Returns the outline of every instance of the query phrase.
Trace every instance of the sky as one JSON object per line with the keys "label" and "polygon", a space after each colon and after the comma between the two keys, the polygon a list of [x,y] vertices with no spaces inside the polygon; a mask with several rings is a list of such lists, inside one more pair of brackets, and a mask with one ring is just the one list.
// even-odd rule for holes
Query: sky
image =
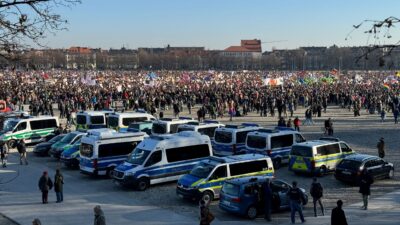
{"label": "sky", "polygon": [[[352,27],[366,19],[382,20],[390,16],[398,16],[400,9],[400,0],[394,0],[111,0],[82,0],[82,3],[71,8],[60,8],[56,11],[69,21],[67,25],[68,31],[57,32],[56,36],[49,34],[43,43],[52,48],[67,48],[71,46],[81,46],[106,49],[111,48],[166,47],[168,44],[172,46],[191,46],[204,47],[208,49],[224,49],[232,45],[240,45],[240,39],[260,39],[264,42],[274,42],[263,44],[263,51],[269,50],[273,47],[279,49],[291,49],[303,46],[330,46],[334,44],[341,46],[358,46],[373,43],[374,39],[363,33],[369,26],[362,27],[345,40]],[[380,38],[380,44],[389,44],[391,40],[400,40],[400,28],[395,28],[390,32],[393,38],[384,40]]]}

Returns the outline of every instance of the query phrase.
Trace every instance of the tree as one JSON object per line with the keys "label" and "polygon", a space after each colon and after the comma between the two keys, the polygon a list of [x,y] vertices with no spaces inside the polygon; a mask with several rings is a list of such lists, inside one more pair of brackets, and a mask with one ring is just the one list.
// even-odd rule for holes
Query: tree
{"label": "tree", "polygon": [[46,34],[51,33],[53,34],[57,31],[66,29],[67,20],[63,19],[60,15],[55,12],[55,9],[59,7],[71,7],[81,2],[81,0],[0,0],[0,56],[6,59],[13,60],[17,59],[17,53],[30,46],[29,42],[42,46],[43,46],[41,42],[46,36]]}
{"label": "tree", "polygon": [[383,20],[365,20],[361,22],[361,23],[357,25],[353,25],[353,30],[346,36],[346,41],[355,30],[359,29],[366,24],[369,28],[363,32],[369,35],[373,35],[373,39],[375,40],[375,43],[370,45],[364,49],[363,53],[356,58],[356,63],[363,59],[368,60],[369,56],[373,54],[372,53],[380,55],[377,58],[379,66],[385,66],[386,62],[385,61],[388,56],[390,56],[395,49],[400,47],[400,41],[398,41],[393,44],[386,45],[376,44],[378,42],[383,39],[391,39],[392,37],[390,31],[395,25],[400,23],[400,19],[392,16],[391,16]]}

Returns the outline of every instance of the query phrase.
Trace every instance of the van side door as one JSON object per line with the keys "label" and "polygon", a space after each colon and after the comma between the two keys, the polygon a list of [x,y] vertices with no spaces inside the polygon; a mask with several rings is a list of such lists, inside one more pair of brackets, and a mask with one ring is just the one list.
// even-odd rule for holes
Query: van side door
{"label": "van side door", "polygon": [[[222,186],[223,182],[226,180],[227,176],[227,166],[225,165],[223,165],[216,168],[209,178],[208,183],[211,183],[211,187],[215,187]],[[220,196],[219,195],[221,188],[216,188],[215,190],[214,188],[215,194],[216,196]]]}

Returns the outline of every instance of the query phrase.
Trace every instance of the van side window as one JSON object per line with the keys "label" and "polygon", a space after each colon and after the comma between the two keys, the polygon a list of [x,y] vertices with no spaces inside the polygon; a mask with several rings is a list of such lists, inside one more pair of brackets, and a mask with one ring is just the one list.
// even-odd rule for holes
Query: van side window
{"label": "van side window", "polygon": [[170,133],[177,133],[178,131],[178,126],[181,124],[170,124]]}
{"label": "van side window", "polygon": [[161,161],[162,157],[162,153],[161,151],[157,151],[153,153],[148,160],[145,165],[145,167],[147,167],[155,164]]}
{"label": "van side window", "polygon": [[27,126],[27,123],[25,122],[23,122],[19,124],[14,131],[15,132],[23,130],[25,130]]}
{"label": "van side window", "polygon": [[135,117],[133,118],[124,118],[122,119],[122,123],[124,126],[128,126],[132,123],[136,122],[140,122],[147,121],[147,117]]}
{"label": "van side window", "polygon": [[295,134],[295,137],[296,143],[301,143],[306,141],[304,137],[303,136],[299,134]]}
{"label": "van side window", "polygon": [[221,178],[225,178],[227,175],[227,169],[226,165],[222,166],[221,166],[216,169],[210,178],[210,180],[220,179]]}
{"label": "van side window", "polygon": [[342,152],[351,152],[352,150],[349,146],[342,142],[341,141],[340,146],[342,150]]}
{"label": "van side window", "polygon": [[209,147],[207,144],[200,144],[202,145],[187,146],[183,147],[166,149],[166,154],[168,162],[175,162],[193,159],[201,158],[210,156],[210,152]]}
{"label": "van side window", "polygon": [[198,129],[198,132],[204,135],[206,135],[210,137],[210,138],[214,137],[214,134],[216,127],[210,127],[208,128],[202,128]]}
{"label": "van side window", "polygon": [[272,149],[279,148],[288,147],[293,145],[293,135],[291,134],[287,135],[284,135],[271,137],[271,147]]}
{"label": "van side window", "polygon": [[[115,143],[103,144],[99,145],[98,150],[98,156],[99,158],[106,157],[122,155],[127,155],[130,153],[131,153],[135,146],[131,144],[133,144],[133,142],[124,142],[120,143]],[[134,143],[137,145],[137,144],[135,141]]]}
{"label": "van side window", "polygon": [[237,132],[236,135],[236,143],[245,143],[247,135],[250,131],[239,131],[241,132]]}
{"label": "van side window", "polygon": [[268,169],[268,165],[266,160],[258,160],[256,161],[248,161],[250,162],[237,163],[229,165],[230,166],[230,170],[231,176],[235,176],[238,175],[251,173],[258,172]]}
{"label": "van side window", "polygon": [[339,144],[332,144],[328,145],[322,146],[317,147],[317,155],[326,155],[340,153],[340,151]]}

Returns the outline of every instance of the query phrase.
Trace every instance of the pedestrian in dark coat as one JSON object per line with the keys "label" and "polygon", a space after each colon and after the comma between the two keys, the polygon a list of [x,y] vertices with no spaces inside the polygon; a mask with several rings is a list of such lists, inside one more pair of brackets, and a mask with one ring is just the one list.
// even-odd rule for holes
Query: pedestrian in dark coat
{"label": "pedestrian in dark coat", "polygon": [[381,137],[380,140],[377,145],[379,157],[382,158],[386,157],[385,156],[385,148],[384,150],[385,146],[384,139],[385,138]]}
{"label": "pedestrian in dark coat", "polygon": [[208,205],[205,200],[201,200],[200,203],[200,225],[210,225],[213,220],[214,220],[214,216],[213,215],[210,211]]}
{"label": "pedestrian in dark coat", "polygon": [[370,194],[370,187],[373,182],[373,179],[367,169],[364,169],[361,176],[360,180],[359,189],[359,193],[363,194],[362,195],[363,201],[363,205],[361,208],[365,210],[367,210],[368,206],[368,199]]}
{"label": "pedestrian in dark coat", "polygon": [[63,202],[63,185],[64,183],[63,176],[60,171],[61,170],[57,169],[56,172],[54,180],[54,189],[56,193],[57,201],[57,203]]}
{"label": "pedestrian in dark coat", "polygon": [[43,174],[39,180],[38,186],[42,193],[42,202],[43,204],[47,204],[48,202],[48,191],[52,189],[53,185],[53,183],[48,175],[47,171],[44,171]]}
{"label": "pedestrian in dark coat", "polygon": [[316,218],[317,216],[317,203],[319,204],[321,208],[322,216],[324,216],[324,208],[321,200],[323,196],[323,188],[321,184],[316,180],[318,179],[314,177],[313,179],[313,183],[311,184],[310,193],[313,199],[314,215]]}
{"label": "pedestrian in dark coat", "polygon": [[270,181],[268,178],[265,183],[263,184],[264,198],[265,207],[264,205],[265,215],[264,217],[266,219],[264,220],[271,221],[271,216],[272,200],[273,196],[272,195],[272,190],[270,185]]}
{"label": "pedestrian in dark coat", "polygon": [[337,203],[337,208],[336,206],[333,210],[332,208],[331,221],[331,225],[348,225],[346,217],[344,212],[342,208],[343,202],[340,200],[338,200]]}
{"label": "pedestrian in dark coat", "polygon": [[26,152],[26,148],[25,144],[24,139],[21,139],[17,144],[17,150],[20,155],[20,164],[22,165],[24,160],[26,166],[27,165],[28,165],[27,157]]}
{"label": "pedestrian in dark coat", "polygon": [[101,205],[96,205],[94,208],[94,216],[95,214],[94,221],[94,225],[106,225],[106,222],[104,214],[100,206]]}

